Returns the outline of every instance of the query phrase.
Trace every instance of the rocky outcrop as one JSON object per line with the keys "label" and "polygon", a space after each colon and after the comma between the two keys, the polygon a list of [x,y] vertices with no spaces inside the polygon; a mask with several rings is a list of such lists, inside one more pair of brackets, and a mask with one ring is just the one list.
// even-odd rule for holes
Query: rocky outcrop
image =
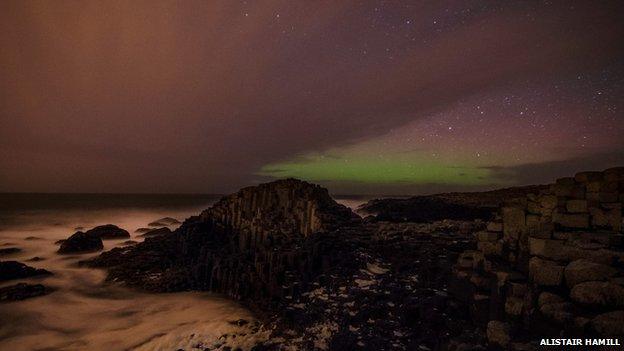
{"label": "rocky outcrop", "polygon": [[165,227],[160,227],[162,228],[152,229],[148,231],[147,231],[140,235],[138,236],[145,237],[151,237],[165,235],[171,234],[171,230],[169,228]]}
{"label": "rocky outcrop", "polygon": [[490,219],[492,215],[492,209],[469,206],[450,202],[446,200],[428,196],[419,196],[406,199],[380,199],[372,200],[358,209],[358,213],[374,215],[376,221],[407,222],[431,222],[446,219],[457,220]]}
{"label": "rocky outcrop", "polygon": [[483,192],[461,193],[449,193],[401,198],[374,199],[358,208],[357,212],[363,215],[373,214],[376,221],[409,222],[432,222],[446,219],[470,221],[476,219],[489,220],[498,207],[506,200],[542,190],[546,186],[526,186]]}
{"label": "rocky outcrop", "polygon": [[110,280],[153,291],[208,290],[222,293],[242,301],[257,312],[272,337],[257,349],[276,350],[285,347],[304,350],[325,347],[338,350],[351,348],[384,349],[393,344],[396,349],[435,349],[446,343],[449,335],[465,334],[473,343],[480,342],[479,335],[474,334],[463,308],[447,293],[448,279],[457,255],[471,245],[468,234],[486,228],[483,222],[444,221],[431,223],[365,223],[348,209],[336,203],[324,189],[308,183],[294,180],[285,180],[247,188],[224,198],[199,216],[189,218],[172,234],[146,238],[144,242],[131,247],[115,248],[84,264],[108,268]]}
{"label": "rocky outcrop", "polygon": [[[241,301],[258,311],[271,337],[260,349],[273,350],[287,345],[295,349],[329,348],[402,349],[484,349],[489,339],[489,346],[517,350],[531,349],[531,343],[542,337],[620,335],[624,276],[622,272],[622,231],[615,221],[617,205],[606,200],[620,199],[624,188],[611,185],[588,185],[592,182],[613,182],[619,171],[609,170],[599,174],[583,175],[545,187],[535,187],[536,193],[521,193],[521,198],[504,201],[488,221],[432,220],[429,215],[424,223],[359,219],[346,208],[335,203],[323,188],[295,180],[285,180],[247,188],[224,198],[198,216],[189,218],[171,234],[147,238],[136,246],[115,248],[84,264],[108,269],[110,280],[153,291],[208,290],[222,293]],[[615,189],[618,195],[603,195]]]}
{"label": "rocky outcrop", "polygon": [[170,226],[174,225],[181,224],[181,222],[174,218],[170,217],[166,217],[159,219],[148,224],[148,226],[153,227],[157,227]]}
{"label": "rocky outcrop", "polygon": [[166,291],[189,289],[209,290],[224,293],[234,298],[243,299],[253,297],[257,302],[285,296],[289,290],[298,289],[325,268],[348,258],[349,251],[341,252],[348,246],[353,245],[353,239],[336,231],[350,225],[359,225],[360,221],[349,209],[336,203],[329,195],[326,189],[305,182],[289,179],[247,188],[222,199],[199,216],[187,219],[182,226],[169,235],[148,238],[142,243],[130,248],[117,248],[103,254],[88,264],[109,267],[110,279],[120,280],[149,290]]}
{"label": "rocky outcrop", "polygon": [[109,239],[120,239],[129,238],[130,234],[125,230],[114,225],[110,224],[102,225],[93,228],[85,232],[88,236],[96,237],[104,240]]}
{"label": "rocky outcrop", "polygon": [[45,295],[51,291],[41,284],[33,284],[19,283],[17,284],[0,288],[0,303],[4,303],[9,302],[18,301],[30,298]]}
{"label": "rocky outcrop", "polygon": [[67,239],[56,241],[60,246],[58,253],[62,254],[95,252],[103,249],[103,244],[102,240],[113,239],[121,239],[130,238],[128,231],[111,224],[106,224],[95,227],[85,232],[79,231],[74,234]]}
{"label": "rocky outcrop", "polygon": [[[472,306],[473,318],[484,323],[489,321],[494,326],[509,325],[509,342],[548,337],[601,335],[607,337],[622,336],[621,319],[624,306],[624,238],[622,230],[622,210],[624,199],[624,168],[614,168],[599,172],[581,172],[572,177],[560,179],[540,191],[507,201],[500,207],[498,214],[487,226],[485,231],[474,233],[478,249],[461,254],[455,268],[456,286],[468,286],[468,294],[457,291]],[[492,343],[502,344],[497,336]]]}
{"label": "rocky outcrop", "polygon": [[60,244],[60,248],[57,252],[61,254],[80,253],[86,253],[91,252],[98,251],[103,249],[103,244],[102,239],[98,236],[92,234],[84,233],[79,231],[74,234]]}
{"label": "rocky outcrop", "polygon": [[39,269],[32,267],[26,265],[16,261],[0,261],[0,281],[6,281],[10,280],[27,278],[31,277],[51,275],[52,273],[44,269]]}
{"label": "rocky outcrop", "polygon": [[330,197],[327,190],[319,186],[293,179],[288,179],[251,187],[243,188],[239,192],[223,198],[213,206],[199,215],[203,219],[212,219],[233,231],[242,231],[251,233],[255,242],[263,242],[268,237],[306,237],[314,233],[331,231],[360,219],[346,207],[338,204]]}

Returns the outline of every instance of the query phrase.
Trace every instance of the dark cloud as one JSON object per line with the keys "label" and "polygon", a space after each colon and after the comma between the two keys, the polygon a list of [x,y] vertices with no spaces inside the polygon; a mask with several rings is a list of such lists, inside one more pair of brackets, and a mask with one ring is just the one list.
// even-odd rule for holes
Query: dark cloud
{"label": "dark cloud", "polygon": [[498,166],[486,167],[493,173],[492,177],[495,179],[510,181],[517,184],[546,184],[553,183],[555,179],[559,178],[572,176],[578,172],[585,171],[601,171],[608,168],[617,167],[624,165],[624,147],[616,151],[590,154],[580,157],[574,157],[561,160],[536,163],[525,164],[509,167],[496,167]]}
{"label": "dark cloud", "polygon": [[311,2],[274,1],[252,2],[213,1],[156,2],[152,1],[59,2],[3,1],[0,5],[0,154],[0,191],[131,191],[220,192],[232,190],[257,178],[254,174],[265,164],[383,134],[390,129],[431,114],[464,97],[529,79],[545,79],[614,64],[622,55],[621,4],[559,2],[547,6],[532,2],[469,2],[401,3],[383,6],[376,2],[319,1]]}

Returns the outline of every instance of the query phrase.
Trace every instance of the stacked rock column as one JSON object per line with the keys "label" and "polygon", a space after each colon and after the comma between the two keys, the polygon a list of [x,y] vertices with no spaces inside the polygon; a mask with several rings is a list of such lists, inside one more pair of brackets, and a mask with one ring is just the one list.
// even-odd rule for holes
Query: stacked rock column
{"label": "stacked rock column", "polygon": [[[474,293],[472,301],[476,316],[482,320],[484,314],[491,316],[487,335],[497,336],[490,343],[509,348],[519,347],[514,342],[514,333],[528,335],[531,330],[537,333],[559,335],[624,335],[624,252],[622,228],[622,205],[624,201],[624,168],[614,168],[601,172],[583,172],[569,178],[558,179],[548,190],[509,202],[500,208],[500,217],[487,225],[487,231],[476,232],[477,250],[464,252],[459,258],[456,268],[457,277],[471,283]],[[479,308],[486,308],[488,313],[478,312]],[[504,331],[510,337],[499,337]]]}

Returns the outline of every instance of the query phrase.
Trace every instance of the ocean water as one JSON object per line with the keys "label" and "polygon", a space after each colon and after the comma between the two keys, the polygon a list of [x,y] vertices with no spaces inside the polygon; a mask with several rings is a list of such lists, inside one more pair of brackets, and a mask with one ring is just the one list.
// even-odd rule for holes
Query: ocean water
{"label": "ocean water", "polygon": [[[200,292],[188,292],[161,294],[144,293],[111,284],[104,284],[105,272],[101,270],[79,267],[77,262],[98,254],[60,255],[56,253],[58,246],[55,241],[69,237],[79,227],[89,229],[95,226],[110,223],[130,231],[131,240],[143,241],[135,231],[162,217],[172,217],[182,221],[189,216],[198,214],[217,200],[219,196],[203,195],[126,195],[104,194],[0,194],[0,248],[17,247],[23,251],[13,254],[0,256],[0,260],[16,260],[38,268],[44,268],[54,273],[50,276],[3,282],[0,287],[22,282],[41,283],[55,291],[50,294],[17,302],[0,304],[0,350],[153,350],[202,349],[209,346],[223,334],[241,332],[240,327],[228,322],[242,319],[253,320],[253,315],[241,305],[216,294]],[[337,201],[353,208],[368,200],[360,197],[338,197]],[[257,340],[248,338],[232,345],[248,350]],[[105,251],[122,244],[126,239],[104,241]],[[40,261],[30,261],[37,256]]]}

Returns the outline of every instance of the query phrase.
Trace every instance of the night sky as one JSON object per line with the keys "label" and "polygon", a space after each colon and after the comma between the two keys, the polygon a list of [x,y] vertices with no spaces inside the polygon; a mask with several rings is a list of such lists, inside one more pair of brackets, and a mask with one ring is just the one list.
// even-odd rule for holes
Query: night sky
{"label": "night sky", "polygon": [[224,193],[258,182],[291,176],[323,184],[336,194],[411,194],[458,190],[475,190],[545,182],[585,169],[601,169],[624,164],[624,1],[109,1],[18,1],[0,1],[0,192],[193,192]]}

